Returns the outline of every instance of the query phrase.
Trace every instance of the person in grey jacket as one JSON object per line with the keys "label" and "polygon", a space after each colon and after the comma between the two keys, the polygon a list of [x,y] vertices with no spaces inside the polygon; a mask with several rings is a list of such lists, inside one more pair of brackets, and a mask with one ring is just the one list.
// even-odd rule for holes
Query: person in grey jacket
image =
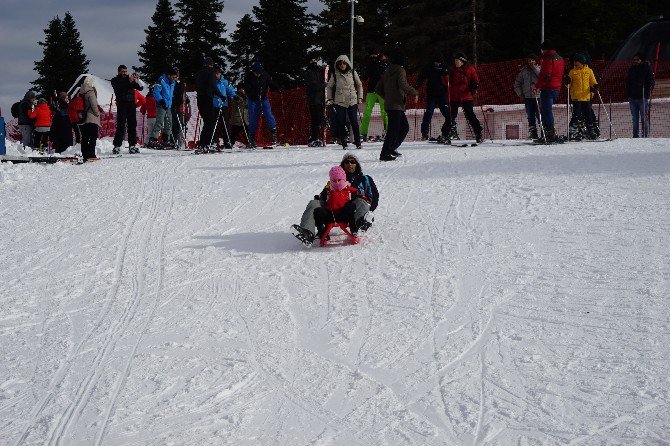
{"label": "person in grey jacket", "polygon": [[525,108],[527,116],[529,128],[529,139],[538,139],[537,124],[540,120],[538,106],[536,97],[533,91],[533,85],[537,83],[540,68],[537,64],[535,55],[529,55],[526,59],[526,64],[521,70],[515,79],[514,90],[517,95],[524,100]]}
{"label": "person in grey jacket", "polygon": [[384,106],[388,116],[388,130],[381,150],[380,157],[380,161],[392,161],[401,155],[397,150],[404,140],[409,130],[409,124],[405,115],[406,105],[406,95],[415,96],[415,103],[418,99],[418,92],[408,83],[405,69],[403,66],[405,62],[404,54],[399,51],[394,51],[389,58],[391,63],[377,84],[375,90],[384,100]]}
{"label": "person in grey jacket", "polygon": [[81,136],[81,150],[84,161],[96,161],[100,159],[96,157],[95,149],[100,123],[100,111],[97,99],[97,93],[94,86],[94,78],[88,75],[84,80],[79,94],[83,96],[85,118],[82,124],[80,124]]}
{"label": "person in grey jacket", "polygon": [[327,105],[334,104],[335,111],[337,119],[337,127],[343,149],[347,150],[346,131],[346,122],[348,116],[355,140],[356,149],[361,149],[361,141],[357,116],[358,106],[363,100],[363,90],[361,81],[356,71],[351,68],[351,63],[349,59],[346,55],[340,55],[335,62],[335,69],[327,84]]}

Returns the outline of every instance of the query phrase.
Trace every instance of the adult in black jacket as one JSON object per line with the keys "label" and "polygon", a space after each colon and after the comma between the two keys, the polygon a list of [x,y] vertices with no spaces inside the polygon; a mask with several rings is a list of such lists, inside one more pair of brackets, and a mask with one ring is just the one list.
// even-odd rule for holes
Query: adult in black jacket
{"label": "adult in black jacket", "polygon": [[[426,107],[421,125],[421,133],[424,140],[428,140],[430,126],[435,107],[437,106],[444,117],[446,122],[451,123],[451,116],[448,103],[448,89],[443,80],[443,76],[452,75],[450,68],[444,62],[443,55],[438,53],[433,57],[433,62],[424,66],[420,73],[415,88],[418,90],[426,81]],[[441,135],[439,140],[446,143],[450,143],[449,136],[450,125],[442,127]]]}
{"label": "adult in black jacket", "polygon": [[51,129],[52,144],[53,148],[56,153],[62,153],[69,147],[73,145],[73,128],[68,115],[68,106],[69,102],[67,94],[66,92],[60,92],[56,104],[55,113],[53,117]]}
{"label": "adult in black jacket", "polygon": [[171,107],[172,119],[172,137],[176,144],[178,145],[181,138],[181,132],[185,130],[185,124],[183,108],[182,108],[185,98],[185,87],[184,83],[180,81],[178,76],[174,89]]}
{"label": "adult in black jacket", "polygon": [[28,112],[34,109],[37,103],[37,98],[36,93],[32,91],[27,91],[19,106],[18,125],[21,135],[21,141],[24,148],[28,147],[29,148],[33,146],[33,138],[34,120],[29,117]]}
{"label": "adult in black jacket", "polygon": [[215,95],[226,101],[226,99],[218,90],[216,86],[216,79],[213,59],[209,57],[204,59],[203,68],[195,74],[195,80],[197,95],[197,104],[200,115],[203,120],[203,125],[199,142],[199,151],[208,151],[213,141],[213,135],[215,123],[217,119],[214,109],[213,99]]}
{"label": "adult in black jacket", "polygon": [[388,116],[385,109],[384,103],[384,99],[376,93],[375,88],[381,77],[388,67],[388,62],[386,56],[382,53],[378,51],[374,51],[368,58],[366,63],[367,91],[365,98],[365,102],[366,106],[363,115],[360,127],[360,130],[363,140],[367,140],[370,119],[373,108],[374,109],[375,103],[379,103],[381,116],[385,133],[388,127]]}
{"label": "adult in black jacket", "polygon": [[117,75],[111,81],[117,104],[117,111],[116,128],[113,143],[113,153],[118,154],[120,150],[127,129],[129,149],[129,153],[140,153],[136,146],[137,141],[136,126],[137,128],[135,98],[135,90],[142,91],[143,84],[135,73],[129,76],[126,65],[120,65],[117,69]]}
{"label": "adult in black jacket", "polygon": [[270,88],[278,90],[279,86],[272,80],[268,73],[264,71],[264,67],[261,62],[257,61],[252,64],[251,71],[245,75],[245,90],[247,94],[249,115],[249,131],[250,145],[255,147],[255,140],[261,115],[264,114],[268,126],[270,130],[272,144],[277,144],[277,138],[276,121],[271,109],[267,94]]}
{"label": "adult in black jacket", "polygon": [[316,58],[311,58],[308,65],[305,75],[305,83],[307,99],[307,103],[310,116],[310,133],[308,146],[315,147],[323,145],[322,141],[318,137],[324,118],[324,100],[326,83],[324,79],[324,68],[318,65]]}
{"label": "adult in black jacket", "polygon": [[628,99],[632,117],[633,127],[633,138],[639,138],[639,122],[642,121],[642,137],[648,137],[648,131],[649,100],[651,92],[655,85],[655,81],[653,72],[648,62],[644,61],[642,54],[637,53],[633,59],[633,65],[629,68],[628,73],[625,92]]}

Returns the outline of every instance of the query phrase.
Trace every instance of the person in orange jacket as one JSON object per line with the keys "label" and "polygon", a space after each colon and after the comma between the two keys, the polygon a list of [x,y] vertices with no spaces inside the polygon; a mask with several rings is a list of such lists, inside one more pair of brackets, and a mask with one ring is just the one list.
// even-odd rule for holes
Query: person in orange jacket
{"label": "person in orange jacket", "polygon": [[36,107],[32,110],[28,111],[29,118],[35,120],[34,135],[34,145],[41,153],[48,147],[49,141],[50,130],[52,122],[52,112],[45,98],[40,98]]}

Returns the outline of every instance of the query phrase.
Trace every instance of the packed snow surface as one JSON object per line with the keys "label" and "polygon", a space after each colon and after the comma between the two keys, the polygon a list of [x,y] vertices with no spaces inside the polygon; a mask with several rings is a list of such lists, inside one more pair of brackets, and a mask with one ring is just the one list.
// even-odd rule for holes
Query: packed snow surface
{"label": "packed snow surface", "polygon": [[670,141],[621,139],[611,142],[543,146],[492,144],[464,148],[427,144],[404,144],[400,161],[379,163],[379,143],[357,151],[365,171],[374,178],[382,194],[375,223],[359,246],[334,233],[333,246],[305,248],[288,232],[314,194],[323,188],[329,168],[340,161],[344,151],[334,146],[320,149],[292,148],[197,156],[180,152],[151,152],[81,165],[0,165],[0,444],[7,445],[660,445],[670,444]]}

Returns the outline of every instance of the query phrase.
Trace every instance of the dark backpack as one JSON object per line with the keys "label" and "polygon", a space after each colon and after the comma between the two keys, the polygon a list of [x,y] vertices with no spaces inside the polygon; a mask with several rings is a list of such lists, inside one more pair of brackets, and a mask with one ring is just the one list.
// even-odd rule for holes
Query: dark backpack
{"label": "dark backpack", "polygon": [[20,114],[20,100],[19,102],[15,102],[11,107],[11,116],[15,118],[18,118]]}
{"label": "dark backpack", "polygon": [[85,120],[84,105],[84,101],[81,95],[77,94],[70,102],[68,105],[68,114],[71,124],[81,124]]}

